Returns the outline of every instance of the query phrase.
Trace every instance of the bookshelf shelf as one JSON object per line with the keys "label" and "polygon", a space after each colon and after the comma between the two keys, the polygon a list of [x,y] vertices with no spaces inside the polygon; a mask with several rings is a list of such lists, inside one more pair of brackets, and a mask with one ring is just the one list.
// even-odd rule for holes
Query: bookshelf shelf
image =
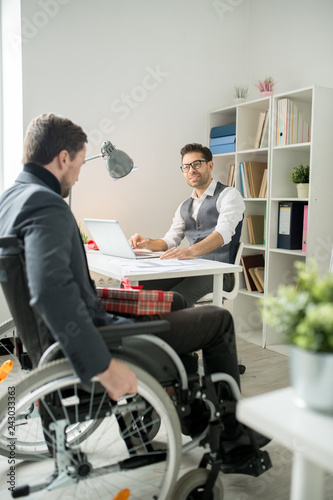
{"label": "bookshelf shelf", "polygon": [[[265,262],[265,289],[263,293],[248,290],[242,275],[239,293],[232,305],[237,334],[267,348],[287,354],[288,350],[280,336],[263,322],[259,310],[259,299],[269,294],[274,294],[280,283],[287,284],[292,282],[295,275],[294,263],[298,260],[305,261],[313,257],[318,261],[322,273],[328,272],[333,244],[333,226],[330,221],[333,210],[333,198],[331,193],[333,182],[333,170],[330,165],[331,133],[333,126],[333,89],[313,85],[309,87],[212,111],[208,115],[208,138],[212,127],[236,123],[236,152],[231,154],[214,155],[214,179],[222,181],[227,178],[231,163],[235,165],[235,186],[242,193],[239,163],[244,162],[267,162],[267,196],[263,198],[244,198],[245,209],[241,240],[244,244],[243,256],[263,254]],[[288,202],[304,202],[308,204],[308,219],[306,252],[277,248],[279,201]],[[277,134],[279,101],[283,99],[292,100],[310,127],[310,141],[295,144],[277,145],[279,138]],[[292,168],[301,164],[310,166],[309,198],[298,198],[296,187],[289,179]],[[248,215],[264,215],[265,221],[264,245],[250,244],[247,222]],[[268,119],[268,147],[254,148],[260,114],[266,112]]]}

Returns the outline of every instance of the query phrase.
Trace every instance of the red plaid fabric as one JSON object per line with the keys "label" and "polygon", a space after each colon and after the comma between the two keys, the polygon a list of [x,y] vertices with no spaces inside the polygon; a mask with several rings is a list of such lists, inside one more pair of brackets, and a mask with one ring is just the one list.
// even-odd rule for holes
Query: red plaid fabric
{"label": "red plaid fabric", "polygon": [[144,315],[166,313],[170,312],[173,299],[173,293],[161,291],[153,290],[126,289],[120,288],[109,288],[97,287],[97,294],[100,298],[104,309],[109,312],[116,312],[125,314]]}

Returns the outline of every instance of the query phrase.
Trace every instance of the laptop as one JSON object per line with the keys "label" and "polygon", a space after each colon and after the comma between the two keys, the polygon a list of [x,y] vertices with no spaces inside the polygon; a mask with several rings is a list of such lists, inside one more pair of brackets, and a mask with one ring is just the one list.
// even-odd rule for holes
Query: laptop
{"label": "laptop", "polygon": [[151,252],[148,250],[133,250],[130,245],[118,221],[114,220],[88,219],[85,218],[84,221],[92,236],[92,237],[102,254],[111,256],[131,259],[150,258],[158,258],[165,252]]}

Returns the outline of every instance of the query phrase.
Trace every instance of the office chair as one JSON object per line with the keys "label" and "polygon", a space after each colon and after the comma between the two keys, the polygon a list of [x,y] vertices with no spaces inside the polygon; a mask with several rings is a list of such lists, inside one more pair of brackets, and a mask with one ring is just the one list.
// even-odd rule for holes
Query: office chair
{"label": "office chair", "polygon": [[[29,475],[29,485],[12,487],[12,496],[16,498],[63,487],[64,494],[72,498],[112,498],[125,487],[135,492],[140,487],[145,499],[171,500],[189,500],[195,494],[195,498],[223,500],[223,487],[219,473],[223,459],[219,446],[223,415],[235,412],[235,406],[240,397],[238,386],[232,377],[223,373],[199,377],[196,357],[192,354],[180,358],[171,347],[153,334],[169,328],[167,321],[130,324],[99,328],[114,357],[128,364],[136,374],[138,381],[138,393],[125,396],[117,401],[112,401],[96,378],[87,384],[81,383],[39,316],[29,305],[29,291],[26,277],[23,245],[14,237],[0,238],[0,247],[8,252],[0,256],[0,280],[16,326],[31,359],[34,368],[29,375],[12,387],[0,401],[0,453],[9,457],[11,432],[15,432],[15,454],[17,460],[43,461],[43,468],[36,464],[36,476]],[[249,430],[255,455],[242,460],[243,473],[257,477],[271,467],[268,453],[259,449],[253,433]],[[175,485],[182,454],[199,445],[210,450],[205,452],[198,468]],[[181,427],[185,427],[194,405],[199,402],[205,408],[207,419],[198,434],[194,434],[189,442],[182,446]],[[152,480],[142,482],[143,470]],[[13,420],[8,420],[9,410]],[[15,397],[15,405],[9,405]]]}

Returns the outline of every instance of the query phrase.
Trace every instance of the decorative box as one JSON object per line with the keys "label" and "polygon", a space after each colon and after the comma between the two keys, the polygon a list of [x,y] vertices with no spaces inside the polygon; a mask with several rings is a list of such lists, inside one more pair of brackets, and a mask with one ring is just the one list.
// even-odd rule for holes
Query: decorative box
{"label": "decorative box", "polygon": [[111,288],[97,287],[97,294],[101,301],[105,310],[109,312],[138,315],[146,315],[166,313],[170,312],[174,293],[154,290],[131,289],[117,288]]}

